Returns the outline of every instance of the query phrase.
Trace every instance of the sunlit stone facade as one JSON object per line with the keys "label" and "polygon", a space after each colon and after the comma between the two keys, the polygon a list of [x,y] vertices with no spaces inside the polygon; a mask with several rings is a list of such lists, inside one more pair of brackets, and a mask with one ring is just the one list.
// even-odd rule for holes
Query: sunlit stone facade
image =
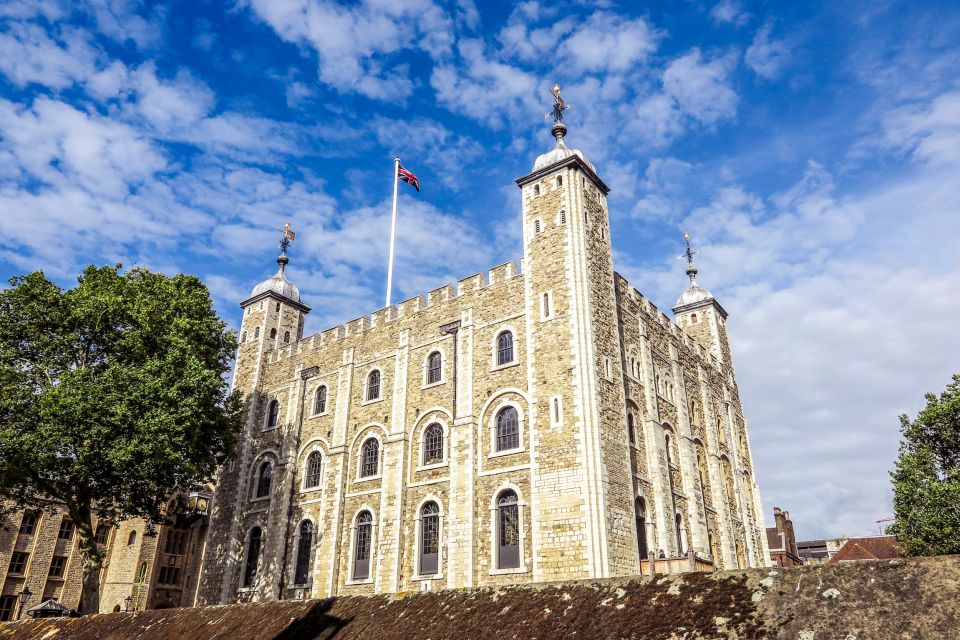
{"label": "sunlit stone facade", "polygon": [[523,212],[523,269],[509,263],[308,337],[302,335],[307,307],[284,274],[285,254],[277,275],[259,285],[242,305],[243,317],[234,384],[245,396],[245,431],[236,457],[219,476],[197,604],[422,590],[638,574],[650,554],[674,557],[694,553],[721,568],[767,565],[768,559],[759,495],[727,337],[727,313],[707,291],[694,286],[669,319],[613,269],[606,185],[583,155],[564,146],[564,125],[556,124],[557,147],[539,158],[532,172],[518,180]]}

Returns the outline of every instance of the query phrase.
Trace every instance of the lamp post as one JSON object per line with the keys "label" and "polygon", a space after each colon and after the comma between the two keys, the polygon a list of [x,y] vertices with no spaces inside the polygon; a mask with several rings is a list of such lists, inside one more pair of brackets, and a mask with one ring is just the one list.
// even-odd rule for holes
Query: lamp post
{"label": "lamp post", "polygon": [[133,599],[132,595],[128,595],[124,600],[125,606],[124,612],[130,612]]}
{"label": "lamp post", "polygon": [[22,617],[24,607],[30,598],[33,594],[29,587],[25,586],[23,590],[17,594],[18,596],[18,601],[19,605],[17,617],[18,619]]}

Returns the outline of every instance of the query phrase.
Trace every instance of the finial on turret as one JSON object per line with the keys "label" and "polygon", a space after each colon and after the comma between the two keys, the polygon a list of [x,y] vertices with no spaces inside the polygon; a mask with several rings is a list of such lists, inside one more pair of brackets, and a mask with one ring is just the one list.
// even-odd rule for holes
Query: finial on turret
{"label": "finial on turret", "polygon": [[277,229],[283,234],[280,243],[281,252],[277,259],[277,262],[279,266],[279,274],[282,275],[284,271],[285,267],[288,263],[289,259],[286,254],[286,251],[289,246],[295,239],[296,233],[292,230],[289,222],[287,222],[282,229]]}
{"label": "finial on turret", "polygon": [[693,251],[691,245],[689,233],[685,232],[683,236],[686,243],[686,251],[677,259],[682,259],[686,258],[688,265],[686,272],[691,281],[691,285],[696,285],[696,275],[698,271],[693,260],[694,256],[700,252],[698,251]]}
{"label": "finial on turret", "polygon": [[563,112],[567,109],[573,108],[571,104],[565,102],[561,96],[561,88],[559,84],[555,84],[551,91],[554,98],[554,103],[552,113],[545,114],[545,118],[548,119],[552,116],[555,123],[552,127],[551,131],[557,141],[557,147],[564,146],[563,138],[568,128],[562,123],[563,117]]}

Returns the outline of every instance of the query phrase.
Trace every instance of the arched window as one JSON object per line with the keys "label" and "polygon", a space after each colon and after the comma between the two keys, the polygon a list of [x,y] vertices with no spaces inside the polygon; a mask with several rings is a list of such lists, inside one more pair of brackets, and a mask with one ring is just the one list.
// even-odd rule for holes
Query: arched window
{"label": "arched window", "polygon": [[698,317],[696,313],[692,313],[690,317],[690,323],[693,324],[697,324],[698,322]]}
{"label": "arched window", "polygon": [[539,185],[535,185],[534,188],[534,196],[539,196],[540,194],[540,189]]}
{"label": "arched window", "polygon": [[367,381],[367,390],[366,400],[372,400],[380,398],[381,375],[379,370],[373,370],[368,374]]}
{"label": "arched window", "polygon": [[276,308],[275,308],[278,313],[281,309],[281,303],[277,302],[279,303],[276,303]]}
{"label": "arched window", "polygon": [[313,541],[313,523],[308,520],[304,520],[300,525],[298,530],[299,538],[297,545],[297,556],[295,565],[294,580],[294,584],[306,584],[308,581]]}
{"label": "arched window", "polygon": [[247,554],[243,577],[243,587],[252,587],[256,581],[262,541],[262,530],[258,527],[254,527],[250,532],[247,547]]}
{"label": "arched window", "polygon": [[636,445],[636,437],[633,416],[631,413],[628,413],[627,418],[627,422],[629,443],[632,445]]}
{"label": "arched window", "polygon": [[496,451],[504,451],[519,448],[520,444],[519,437],[519,423],[517,410],[511,405],[500,410],[496,417]]}
{"label": "arched window", "polygon": [[373,519],[372,514],[368,511],[362,511],[357,517],[355,531],[355,542],[353,576],[354,579],[365,579],[369,577],[370,573],[370,567],[372,540],[372,525]]}
{"label": "arched window", "polygon": [[316,414],[321,414],[326,412],[327,396],[327,388],[325,385],[321,385],[316,391],[315,395],[314,412]]}
{"label": "arched window", "polygon": [[270,333],[270,339],[274,339],[275,338],[277,333],[276,328],[271,328]]}
{"label": "arched window", "polygon": [[678,555],[683,555],[685,551],[683,524],[682,516],[678,513],[675,517],[675,524]]}
{"label": "arched window", "polygon": [[504,365],[513,362],[514,356],[513,334],[509,331],[504,331],[498,335],[497,342],[497,365]]}
{"label": "arched window", "polygon": [[563,181],[563,180],[562,176],[557,176],[556,182],[557,186],[558,187],[562,187]]}
{"label": "arched window", "polygon": [[648,552],[646,526],[646,506],[643,498],[638,497],[635,502],[636,531],[638,543],[638,550],[641,561],[648,559]]}
{"label": "arched window", "polygon": [[260,332],[260,328],[259,326],[255,328],[254,335],[254,339],[258,339],[259,337]]}
{"label": "arched window", "polygon": [[260,466],[257,475],[257,480],[255,490],[255,498],[262,498],[270,496],[272,477],[272,465],[270,461],[265,461]]}
{"label": "arched window", "polygon": [[247,339],[247,333],[245,330],[241,335],[241,339],[240,341],[241,343],[245,343]]}
{"label": "arched window", "polygon": [[379,443],[375,438],[368,438],[362,446],[361,477],[375,476],[378,471]]}
{"label": "arched window", "polygon": [[519,509],[517,494],[511,490],[505,490],[498,496],[497,505],[497,541],[498,545],[497,562],[497,567],[501,569],[520,567],[519,551],[520,547],[520,532]]}
{"label": "arched window", "polygon": [[279,411],[280,405],[278,400],[274,399],[269,403],[266,428],[275,428],[278,423]]}
{"label": "arched window", "polygon": [[440,543],[439,508],[436,502],[431,501],[426,503],[421,510],[421,519],[420,556],[419,573],[423,575],[436,574],[439,569],[439,547]]}
{"label": "arched window", "polygon": [[424,433],[424,444],[423,465],[440,462],[443,460],[443,429],[441,425],[436,423],[432,423],[426,429]]}
{"label": "arched window", "polygon": [[137,532],[135,531],[131,531],[128,537],[128,541],[127,544],[128,546],[132,546],[136,543],[137,539]]}
{"label": "arched window", "polygon": [[290,332],[285,330],[283,339],[284,343],[289,343],[290,341]]}
{"label": "arched window", "polygon": [[440,352],[434,352],[429,355],[428,359],[427,382],[429,384],[436,383],[441,381],[442,367],[442,357]]}
{"label": "arched window", "polygon": [[314,488],[320,486],[322,466],[322,457],[319,451],[315,451],[310,453],[307,459],[305,478],[305,488]]}

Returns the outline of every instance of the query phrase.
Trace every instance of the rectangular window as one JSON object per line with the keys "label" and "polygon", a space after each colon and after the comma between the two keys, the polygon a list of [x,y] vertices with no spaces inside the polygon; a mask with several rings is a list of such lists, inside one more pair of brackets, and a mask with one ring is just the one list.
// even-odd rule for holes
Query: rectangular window
{"label": "rectangular window", "polygon": [[607,380],[612,380],[612,374],[611,365],[609,357],[604,357],[604,368],[605,376]]}
{"label": "rectangular window", "polygon": [[59,539],[68,540],[72,538],[74,530],[74,524],[70,519],[64,518],[61,522],[59,529],[58,536]]}
{"label": "rectangular window", "polygon": [[52,578],[63,578],[67,561],[67,556],[54,556],[52,559],[49,571],[48,576]]}
{"label": "rectangular window", "polygon": [[34,512],[25,512],[20,523],[19,532],[24,535],[34,535],[39,516]]}
{"label": "rectangular window", "polygon": [[158,584],[171,585],[180,585],[180,567],[166,565],[160,567],[158,578]]}
{"label": "rectangular window", "polygon": [[167,536],[164,551],[169,555],[182,555],[185,553],[187,540],[188,531],[170,530]]}
{"label": "rectangular window", "polygon": [[499,506],[498,527],[499,531],[498,568],[502,569],[509,568],[516,568],[520,567],[519,550],[520,539],[519,516],[518,504],[509,504]]}
{"label": "rectangular window", "polygon": [[0,622],[4,622],[12,620],[14,604],[16,600],[16,596],[0,596]]}
{"label": "rectangular window", "polygon": [[14,552],[11,556],[8,573],[12,574],[22,575],[25,572],[29,554],[22,552]]}
{"label": "rectangular window", "polygon": [[421,521],[422,549],[420,564],[420,573],[425,575],[438,573],[439,541],[439,515],[433,513],[432,515],[424,516]]}
{"label": "rectangular window", "polygon": [[106,545],[109,533],[109,526],[103,524],[99,524],[96,529],[95,534],[95,543],[98,545]]}

